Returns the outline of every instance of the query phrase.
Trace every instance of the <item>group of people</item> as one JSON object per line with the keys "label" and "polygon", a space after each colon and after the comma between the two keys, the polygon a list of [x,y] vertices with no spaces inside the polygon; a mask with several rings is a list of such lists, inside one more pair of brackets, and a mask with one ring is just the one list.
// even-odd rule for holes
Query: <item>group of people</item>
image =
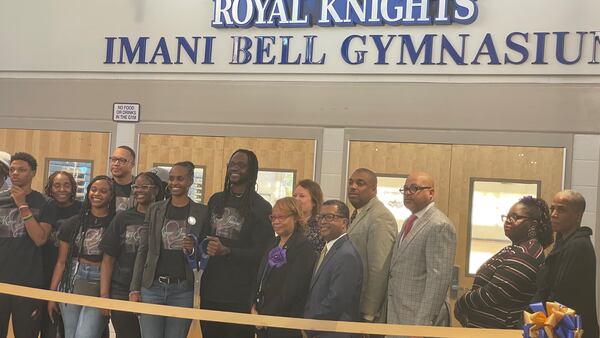
{"label": "group of people", "polygon": [[[213,195],[206,206],[187,197],[194,178],[194,164],[187,161],[175,163],[168,174],[157,169],[133,175],[135,152],[127,146],[119,146],[110,157],[111,176],[95,176],[88,185],[83,203],[76,200],[76,182],[69,172],[59,171],[51,174],[43,194],[30,188],[38,162],[28,153],[0,154],[0,224],[0,282],[93,296],[192,308],[194,296],[194,270],[199,264],[203,271],[200,283],[200,305],[202,309],[340,321],[358,321],[397,324],[448,326],[451,312],[447,301],[456,249],[456,231],[450,219],[435,206],[435,182],[430,174],[413,171],[400,189],[410,215],[399,231],[394,216],[377,197],[377,174],[366,168],[359,168],[348,178],[347,197],[353,211],[341,200],[324,200],[320,186],[312,180],[299,181],[291,197],[279,199],[273,207],[256,192],[258,160],[254,152],[239,148],[228,161],[223,191]],[[481,266],[472,288],[457,300],[453,313],[462,326],[488,328],[519,328],[522,324],[522,312],[533,301],[557,301],[576,310],[582,316],[585,338],[598,337],[595,297],[595,254],[590,238],[592,229],[580,225],[586,202],[578,192],[568,190],[557,193],[549,207],[544,200],[526,195],[503,216],[505,235],[513,242]],[[57,337],[105,337],[109,317],[118,337],[187,337],[191,321],[187,319],[128,313],[0,294],[0,337],[6,336],[11,315],[15,337]],[[203,338],[286,337],[352,337],[356,335],[201,321]],[[554,241],[554,248],[545,256],[545,252]],[[3,182],[10,179],[10,189]]]}

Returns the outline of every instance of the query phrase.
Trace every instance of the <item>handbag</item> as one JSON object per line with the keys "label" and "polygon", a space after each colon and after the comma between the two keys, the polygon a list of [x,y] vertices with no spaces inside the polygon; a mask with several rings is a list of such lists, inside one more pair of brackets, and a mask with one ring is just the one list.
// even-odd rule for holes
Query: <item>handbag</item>
{"label": "handbag", "polygon": [[73,289],[73,293],[75,294],[100,297],[100,281],[92,281],[85,279],[78,279],[74,281]]}

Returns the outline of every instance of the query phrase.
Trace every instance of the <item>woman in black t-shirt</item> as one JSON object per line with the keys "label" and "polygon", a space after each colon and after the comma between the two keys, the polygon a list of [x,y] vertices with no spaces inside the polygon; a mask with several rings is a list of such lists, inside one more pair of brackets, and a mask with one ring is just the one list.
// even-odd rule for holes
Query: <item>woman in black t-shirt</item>
{"label": "woman in black t-shirt", "polygon": [[[117,214],[106,231],[100,244],[100,249],[104,252],[101,270],[101,297],[125,300],[129,300],[129,291],[137,250],[142,239],[146,239],[148,226],[144,222],[146,212],[151,203],[164,200],[164,190],[161,181],[156,174],[149,172],[143,172],[136,177],[132,186],[133,196],[137,206]],[[131,312],[111,311],[111,318],[117,338],[135,338],[141,336],[139,324],[137,315]]]}
{"label": "woman in black t-shirt", "polygon": [[[53,274],[50,289],[86,295],[99,296],[100,290],[100,268],[102,257],[99,244],[104,232],[114,215],[115,209],[112,181],[109,177],[102,175],[94,178],[88,186],[85,200],[80,213],[67,221],[61,228],[59,234],[59,249],[57,262]],[[61,303],[60,308],[64,325],[66,338],[82,337],[97,338],[101,336],[107,321],[99,309],[88,307]],[[57,310],[56,302],[48,302],[48,310],[52,319]]]}
{"label": "woman in black t-shirt", "polygon": [[[172,196],[167,200],[154,203],[148,209],[144,223],[148,225],[148,233],[147,240],[141,242],[138,250],[131,283],[129,301],[141,301],[147,303],[185,307],[193,307],[194,276],[193,271],[195,264],[195,240],[207,218],[207,206],[193,202],[187,195],[193,182],[194,166],[192,162],[179,162],[174,165],[169,173],[169,183],[168,187]],[[140,325],[143,338],[186,338],[192,320],[141,314],[140,319]]]}
{"label": "woman in black t-shirt", "polygon": [[[49,176],[44,192],[51,200],[51,202],[56,208],[56,222],[43,249],[44,272],[45,278],[45,287],[49,288],[58,253],[58,247],[59,243],[58,236],[59,230],[66,220],[78,214],[80,211],[82,203],[76,199],[77,184],[72,174],[65,171],[57,171]],[[47,314],[43,319],[41,337],[44,338],[49,337],[64,336],[64,330],[62,326],[62,318],[55,316],[55,320],[51,320]]]}

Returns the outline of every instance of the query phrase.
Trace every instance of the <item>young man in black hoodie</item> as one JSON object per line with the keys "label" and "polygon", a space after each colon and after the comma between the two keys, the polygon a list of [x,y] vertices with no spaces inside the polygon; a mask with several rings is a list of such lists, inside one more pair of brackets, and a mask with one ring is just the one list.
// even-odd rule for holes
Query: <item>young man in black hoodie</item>
{"label": "young man in black hoodie", "polygon": [[[255,154],[249,150],[239,149],[233,153],[227,166],[224,191],[214,194],[208,202],[210,218],[203,230],[203,234],[208,240],[207,253],[210,257],[202,279],[200,289],[202,309],[249,313],[253,286],[260,261],[274,235],[269,219],[271,205],[255,191],[258,169],[258,161]],[[203,321],[201,325],[203,338],[254,338],[254,328],[249,326]]]}
{"label": "young man in black hoodie", "polygon": [[557,233],[555,246],[546,259],[545,264],[539,272],[537,277],[538,291],[533,301],[556,301],[575,310],[581,316],[585,338],[597,338],[599,333],[596,310],[596,263],[594,249],[590,237],[593,231],[588,227],[580,225],[585,208],[585,200],[580,193],[570,190],[564,190],[554,196],[551,206],[551,220],[553,230]]}

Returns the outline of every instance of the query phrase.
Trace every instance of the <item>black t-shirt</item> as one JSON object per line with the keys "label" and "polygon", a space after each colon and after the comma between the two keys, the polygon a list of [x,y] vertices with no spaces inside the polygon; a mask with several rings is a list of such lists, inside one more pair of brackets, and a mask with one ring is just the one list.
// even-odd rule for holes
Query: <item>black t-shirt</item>
{"label": "black t-shirt", "polygon": [[[35,287],[44,287],[43,253],[41,247],[37,247],[26,231],[25,224],[20,215],[18,208],[10,196],[10,191],[0,193],[0,282]],[[56,222],[56,209],[40,192],[33,191],[26,196],[26,202],[35,218],[39,223],[47,223],[54,226]]]}
{"label": "black t-shirt", "polygon": [[187,222],[189,215],[190,206],[189,205],[182,207],[176,207],[172,205],[168,205],[165,219],[165,223],[162,228],[161,252],[158,260],[156,272],[156,277],[161,276],[167,276],[176,277],[182,279],[186,279],[186,259],[183,253],[183,241],[187,234],[189,229]]}
{"label": "black t-shirt", "polygon": [[69,218],[61,228],[58,235],[59,240],[66,242],[70,244],[73,257],[80,257],[92,262],[102,262],[102,252],[99,245],[106,229],[111,221],[110,216],[100,217],[96,217],[90,213],[87,219],[87,224],[81,228],[80,224],[81,220],[79,215]]}
{"label": "black t-shirt", "polygon": [[67,219],[79,214],[83,202],[76,200],[69,207],[59,207],[54,200],[51,200],[51,204],[56,208],[56,222],[54,226],[47,242],[43,247],[43,256],[45,280],[46,287],[49,287],[56,262],[58,254],[58,246],[59,242],[58,235],[60,229]]}
{"label": "black t-shirt", "polygon": [[203,275],[201,285],[201,297],[209,301],[235,303],[241,304],[249,302],[253,284],[255,280],[260,260],[274,237],[273,231],[268,217],[271,212],[271,205],[256,192],[251,192],[249,197],[250,209],[247,215],[241,215],[241,208],[242,198],[230,196],[225,205],[223,215],[219,216],[216,212],[216,205],[222,201],[225,193],[221,192],[212,196],[208,204],[210,214],[210,218],[203,230],[203,235],[218,236],[223,244],[231,250],[230,254],[226,256],[216,256],[210,257],[207,267]]}
{"label": "black t-shirt", "polygon": [[116,198],[116,211],[123,211],[129,209],[132,205],[130,200],[131,198],[131,184],[122,185],[115,182],[114,180],[113,185],[114,189]]}
{"label": "black t-shirt", "polygon": [[134,209],[129,209],[117,214],[107,229],[100,244],[100,248],[102,252],[116,258],[112,274],[111,289],[111,298],[127,300],[135,262],[137,251],[142,240],[146,239],[148,226],[144,224],[145,214],[141,213]]}

